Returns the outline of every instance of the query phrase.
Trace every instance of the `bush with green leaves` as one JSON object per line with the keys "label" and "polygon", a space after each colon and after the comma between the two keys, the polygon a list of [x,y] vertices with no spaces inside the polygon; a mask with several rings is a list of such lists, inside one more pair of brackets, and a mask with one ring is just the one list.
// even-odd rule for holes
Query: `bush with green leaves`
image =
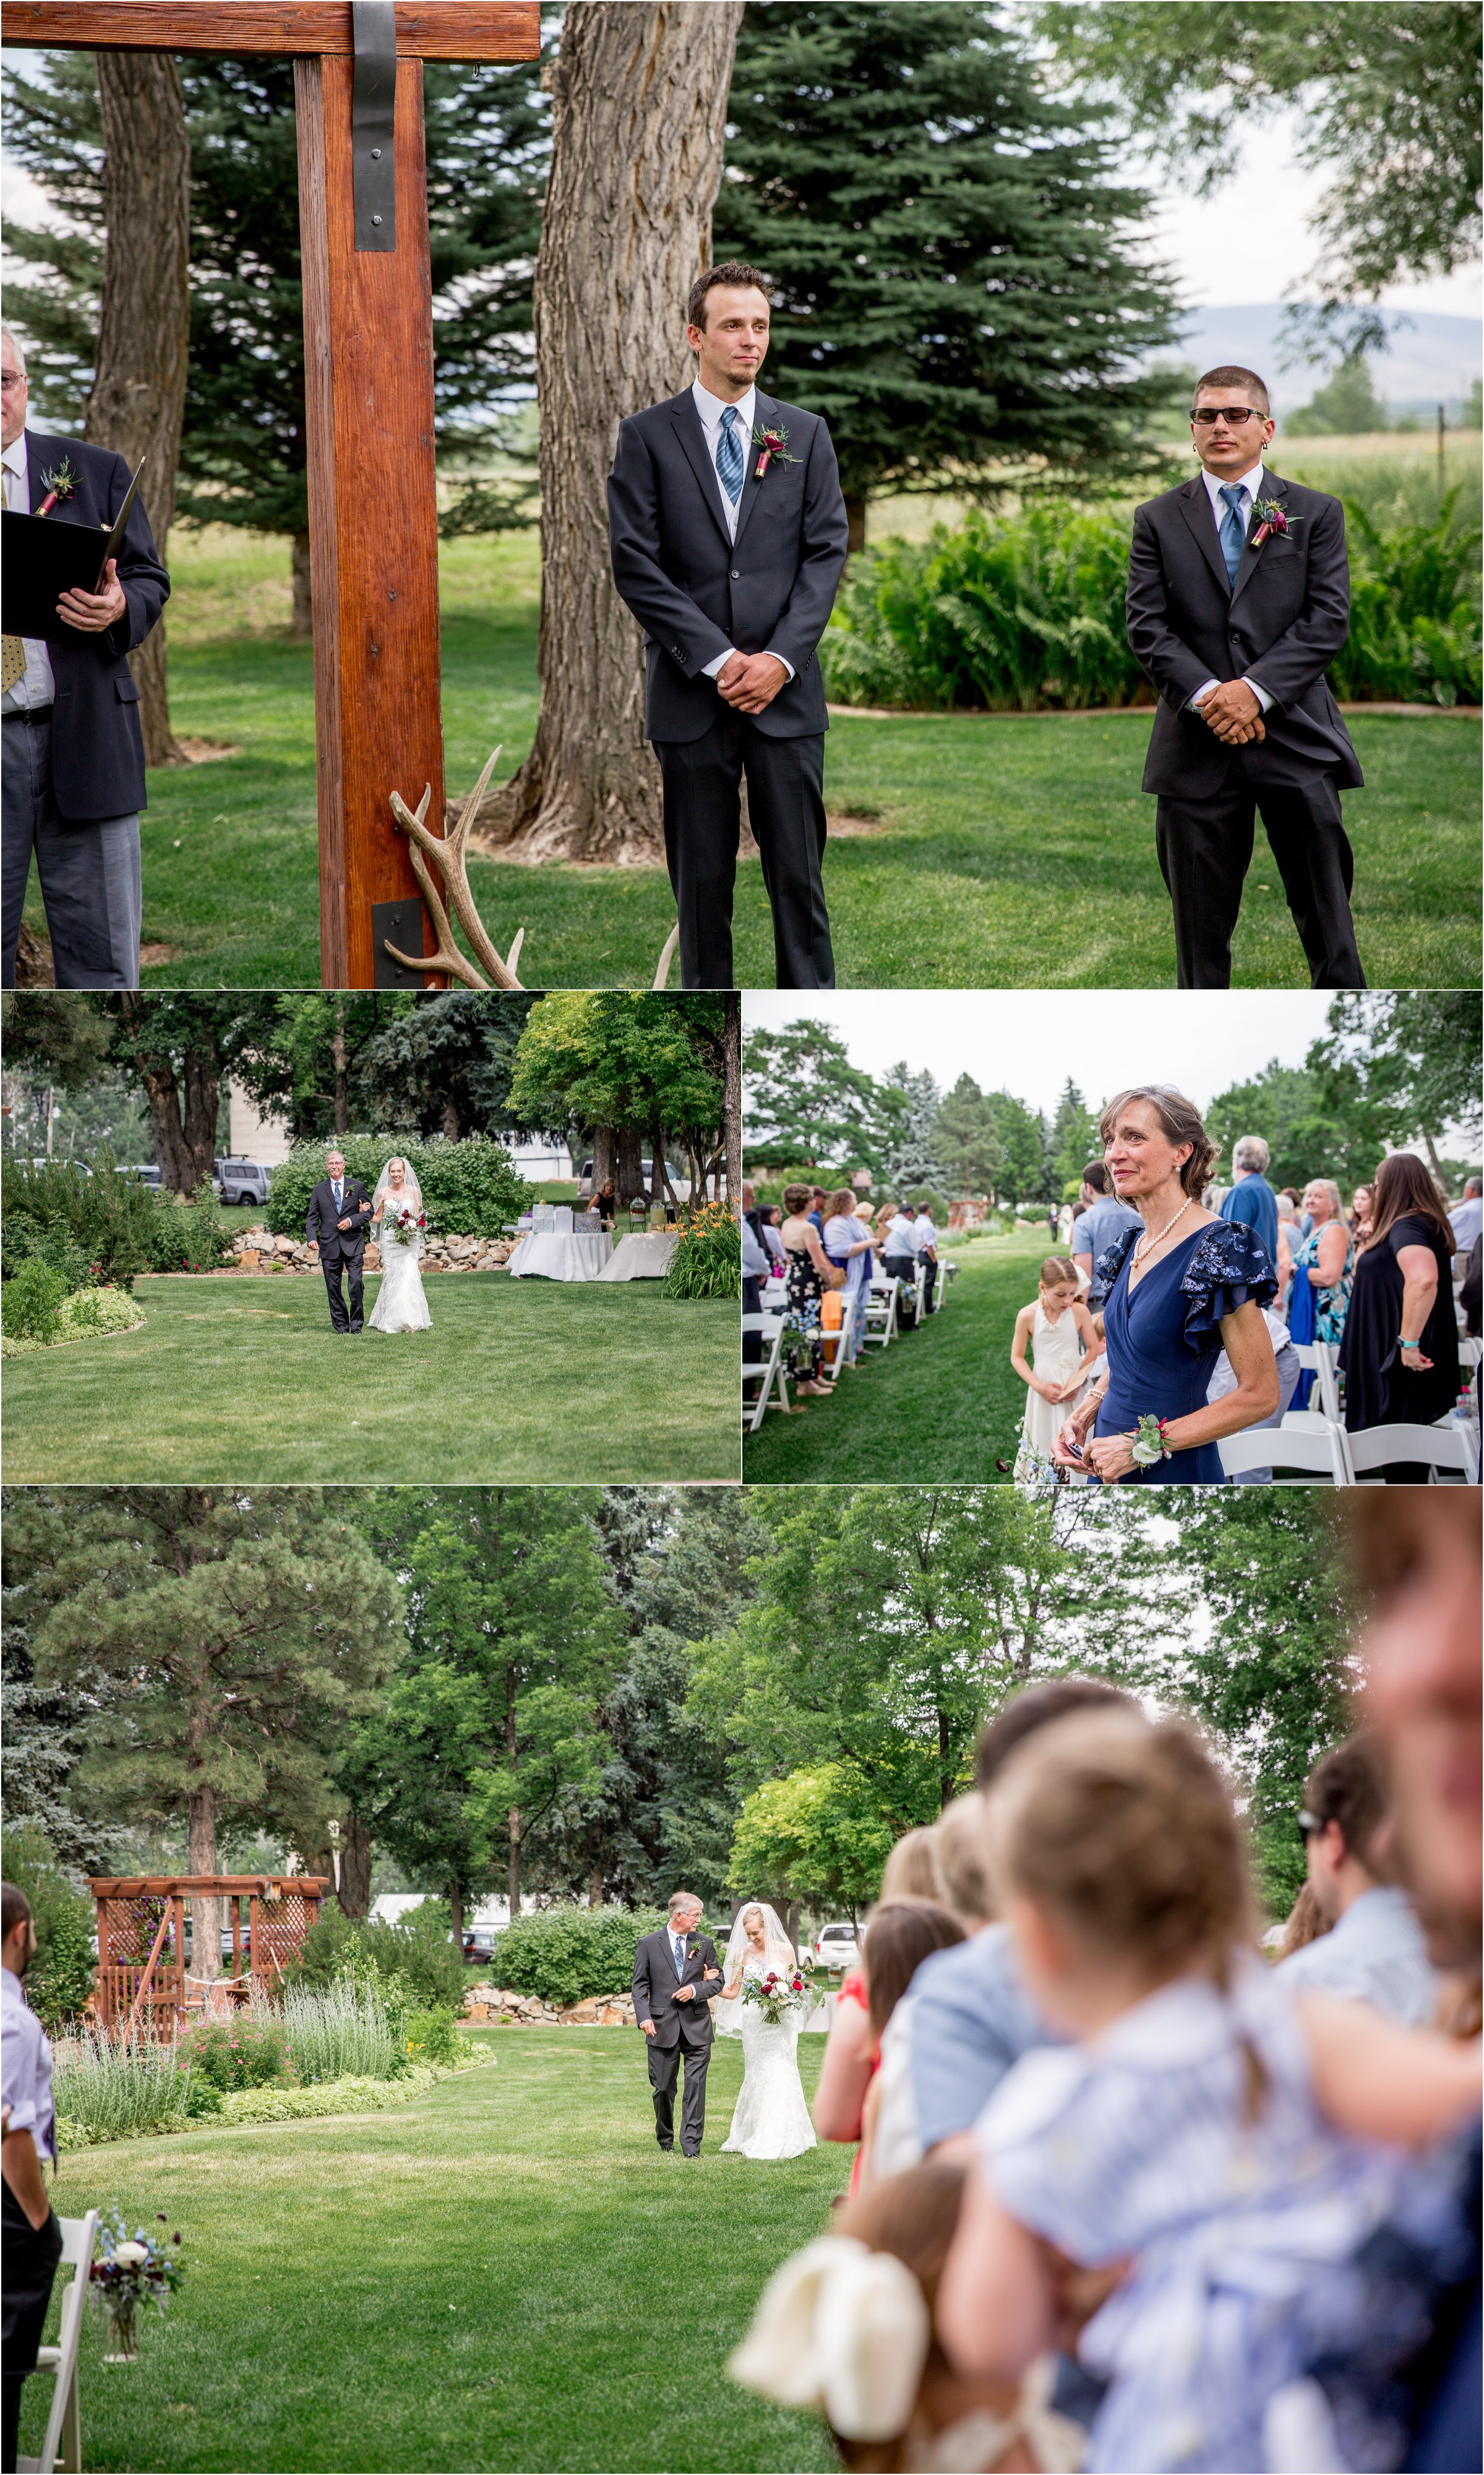
{"label": "bush with green leaves", "polygon": [[127,1287],[136,1274],[154,1268],[155,1230],[159,1208],[155,1192],[128,1171],[117,1168],[109,1153],[101,1151],[92,1157],[89,1175],[80,1164],[57,1161],[37,1166],[12,1157],[4,1164],[5,1255],[1,1267],[8,1281],[32,1255],[54,1253],[61,1240],[71,1245],[93,1280]]}
{"label": "bush with green leaves", "polygon": [[158,1272],[207,1272],[231,1260],[231,1234],[215,1194],[206,1186],[187,1201],[165,1195],[156,1198],[154,1213],[152,1268]]}
{"label": "bush with green leaves", "polygon": [[663,1295],[678,1299],[733,1298],[741,1296],[741,1238],[739,1223],[729,1205],[714,1201],[683,1214],[678,1238],[663,1286]]}
{"label": "bush with green leaves", "polygon": [[629,1990],[638,1940],[667,1924],[666,1912],[657,1908],[577,1908],[558,1907],[518,1917],[496,1940],[489,1974],[491,1983],[563,2006],[593,1997]]}
{"label": "bush with green leaves", "polygon": [[231,2016],[208,2018],[188,2029],[179,2042],[178,2058],[188,2070],[193,2082],[200,2078],[224,2096],[244,2089],[292,2084],[295,2074],[290,2061],[286,2026],[281,2018],[245,2007]]}
{"label": "bush with green leaves", "polygon": [[8,1359],[68,1343],[136,1328],[144,1319],[141,1308],[129,1291],[118,1288],[85,1287],[63,1298],[56,1319],[41,1336],[13,1332],[11,1325],[21,1320],[21,1307],[10,1308],[11,1291],[23,1287],[19,1282],[8,1284],[0,1295],[0,1320],[5,1325],[0,1353]]}
{"label": "bush with green leaves", "polygon": [[41,1828],[32,1822],[7,1827],[0,1839],[0,1873],[5,1882],[21,1891],[30,1902],[37,1945],[25,1980],[29,2002],[50,2034],[82,2013],[94,1986],[95,1906],[90,1897],[68,1875]]}
{"label": "bush with green leaves", "polygon": [[[391,1155],[403,1156],[419,1184],[430,1229],[444,1235],[495,1238],[525,1211],[535,1195],[518,1173],[503,1143],[478,1134],[454,1142],[439,1137],[424,1142],[391,1135],[348,1136],[337,1139],[350,1176],[360,1180],[372,1196],[380,1171]],[[297,1144],[287,1160],[273,1169],[265,1221],[274,1233],[303,1238],[310,1193],[326,1174],[326,1144],[316,1142]]]}
{"label": "bush with green leaves", "polygon": [[408,2013],[404,2023],[405,2050],[410,2065],[433,2064],[448,2067],[458,2063],[463,2046],[455,2026],[456,2013],[446,2004],[436,2004]]}
{"label": "bush with green leaves", "polygon": [[345,1977],[325,1991],[295,1983],[283,1987],[275,2007],[280,2018],[294,2072],[301,2083],[331,2082],[350,2077],[382,2080],[399,2076],[405,2068],[404,2041],[377,1983],[360,1984]]}
{"label": "bush with green leaves", "polygon": [[38,1254],[26,1261],[0,1290],[0,1330],[8,1341],[21,1340],[46,1344],[60,1336],[61,1308],[68,1294],[65,1276]]}
{"label": "bush with green leaves", "polygon": [[286,1973],[289,1983],[326,1992],[338,1984],[376,1985],[393,2012],[440,2004],[461,2010],[465,1984],[462,1953],[450,1939],[450,1912],[445,1901],[427,1899],[395,1924],[380,1920],[353,1923],[332,1900],[324,1905]]}
{"label": "bush with green leaves", "polygon": [[65,2147],[184,2129],[191,2118],[189,2102],[192,2075],[172,2043],[128,2035],[123,2025],[113,2034],[102,2026],[87,2025],[56,2043],[53,2057],[53,2091],[61,2146]]}
{"label": "bush with green leaves", "polygon": [[[888,541],[854,560],[819,649],[828,690],[839,701],[916,709],[1067,710],[1150,701],[1151,692],[1127,644],[1124,603],[1131,517],[1129,509],[1088,509],[1048,499],[1002,521],[975,508],[956,529],[938,526],[925,542]],[[1351,577],[1351,631],[1328,672],[1332,691],[1345,700],[1478,701],[1480,697],[1479,530],[1459,521],[1456,490],[1425,521],[1383,527],[1355,499],[1345,498]]]}

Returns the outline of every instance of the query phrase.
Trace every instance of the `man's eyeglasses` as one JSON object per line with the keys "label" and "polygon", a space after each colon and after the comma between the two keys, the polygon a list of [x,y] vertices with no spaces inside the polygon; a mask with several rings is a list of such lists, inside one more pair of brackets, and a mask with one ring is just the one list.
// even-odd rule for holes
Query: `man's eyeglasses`
{"label": "man's eyeglasses", "polygon": [[19,386],[23,382],[24,373],[0,372],[0,391],[9,392]]}
{"label": "man's eyeglasses", "polygon": [[1252,420],[1260,420],[1268,417],[1252,407],[1236,405],[1219,407],[1202,406],[1191,410],[1190,419],[1197,426],[1209,427],[1222,420],[1231,427],[1240,427]]}
{"label": "man's eyeglasses", "polygon": [[1302,1809],[1298,1816],[1298,1825],[1302,1836],[1305,1841],[1312,1835],[1322,1834],[1326,1825],[1306,1809]]}

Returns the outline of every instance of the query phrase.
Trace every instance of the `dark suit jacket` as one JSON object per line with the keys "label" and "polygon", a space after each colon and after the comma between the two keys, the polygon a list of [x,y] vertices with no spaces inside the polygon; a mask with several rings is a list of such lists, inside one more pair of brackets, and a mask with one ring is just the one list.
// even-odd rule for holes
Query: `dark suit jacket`
{"label": "dark suit jacket", "polygon": [[[1143,779],[1143,790],[1198,798],[1215,796],[1237,772],[1261,786],[1302,786],[1327,772],[1343,786],[1359,786],[1364,778],[1324,672],[1349,633],[1350,593],[1342,505],[1333,498],[1268,473],[1261,494],[1280,502],[1295,529],[1253,547],[1257,522],[1251,523],[1234,586],[1229,585],[1208,494],[1202,474],[1136,509],[1129,567],[1127,620],[1130,646],[1159,697]],[[1229,750],[1187,703],[1207,679],[1225,680],[1250,674],[1275,700],[1265,714],[1265,742]]]}
{"label": "dark suit jacket", "polygon": [[[343,1199],[338,1214],[335,1208],[331,1182],[328,1177],[313,1188],[306,1214],[306,1240],[318,1240],[322,1261],[339,1256],[348,1260],[364,1247],[373,1213],[362,1182],[346,1176]],[[338,1228],[338,1219],[347,1216],[353,1218],[352,1230],[343,1232]]]}
{"label": "dark suit jacket", "polygon": [[[668,1929],[641,1938],[636,1950],[632,1991],[638,2022],[652,2019],[655,2024],[655,2043],[668,2049],[679,2040],[697,2046],[709,2044],[714,2030],[709,2001],[721,1994],[724,1979],[719,1959],[710,1937],[694,1932],[687,1936],[687,1962],[682,1976],[676,1976]],[[676,2005],[673,1997],[680,1984],[694,1985],[698,1990],[690,2001]],[[709,1989],[702,1990],[703,1970],[709,1968],[718,1972]]]}
{"label": "dark suit jacket", "polygon": [[735,544],[727,536],[717,478],[692,391],[622,420],[608,483],[611,553],[616,588],[645,630],[647,669],[645,734],[651,741],[693,741],[711,727],[721,700],[703,666],[732,648],[743,652],[777,651],[793,666],[794,676],[752,722],[763,734],[782,738],[820,733],[829,726],[816,653],[847,553],[847,521],[833,447],[823,418],[757,393],[754,426],[786,429],[789,463],[773,458],[761,481],[757,478],[758,446],[748,441]]}
{"label": "dark suit jacket", "polygon": [[[79,631],[59,619],[46,646],[56,684],[51,758],[53,792],[62,818],[80,821],[137,813],[146,807],[146,773],[137,707],[139,694],[124,656],[150,634],[170,593],[169,577],[158,560],[141,496],[136,494],[115,569],[128,604],[125,617],[102,635]],[[50,510],[46,523],[112,524],[127,493],[131,470],[112,451],[32,430],[27,433],[29,494],[33,512],[47,494],[42,470],[56,470],[64,455],[77,478],[73,492]]]}

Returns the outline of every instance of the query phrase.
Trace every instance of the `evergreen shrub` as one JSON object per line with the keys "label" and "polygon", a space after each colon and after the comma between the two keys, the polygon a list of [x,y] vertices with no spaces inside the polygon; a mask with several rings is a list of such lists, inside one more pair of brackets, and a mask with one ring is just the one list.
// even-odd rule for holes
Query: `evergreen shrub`
{"label": "evergreen shrub", "polygon": [[519,1917],[497,1938],[488,1975],[492,1984],[564,2006],[592,1997],[627,1991],[631,1983],[637,1941],[667,1924],[667,1912],[658,1908],[593,1908],[558,1907]]}
{"label": "evergreen shrub", "polygon": [[[478,1134],[454,1142],[439,1137],[425,1142],[391,1135],[337,1138],[337,1146],[345,1156],[348,1176],[359,1179],[374,1196],[377,1177],[391,1155],[403,1156],[420,1185],[430,1230],[447,1235],[493,1238],[521,1216],[535,1195],[520,1176],[503,1143]],[[286,1161],[274,1168],[264,1219],[274,1233],[303,1238],[310,1193],[324,1177],[327,1142],[298,1143]]]}

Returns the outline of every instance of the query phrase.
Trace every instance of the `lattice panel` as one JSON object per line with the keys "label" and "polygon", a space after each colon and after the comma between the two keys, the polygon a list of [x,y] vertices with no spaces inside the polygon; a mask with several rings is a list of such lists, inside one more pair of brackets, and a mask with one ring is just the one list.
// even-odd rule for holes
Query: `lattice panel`
{"label": "lattice panel", "polygon": [[272,1978],[297,1953],[309,1927],[317,1921],[319,1900],[301,1892],[286,1891],[275,1900],[259,1895],[254,1903],[255,1924],[254,1927],[253,1967],[255,1974]]}
{"label": "lattice panel", "polygon": [[[100,1903],[106,1941],[99,1956],[115,1965],[143,1964],[147,1958],[169,1900],[158,1896],[142,1895],[111,1895]],[[168,1934],[160,1955],[162,1963],[171,1952],[172,1934]]]}

